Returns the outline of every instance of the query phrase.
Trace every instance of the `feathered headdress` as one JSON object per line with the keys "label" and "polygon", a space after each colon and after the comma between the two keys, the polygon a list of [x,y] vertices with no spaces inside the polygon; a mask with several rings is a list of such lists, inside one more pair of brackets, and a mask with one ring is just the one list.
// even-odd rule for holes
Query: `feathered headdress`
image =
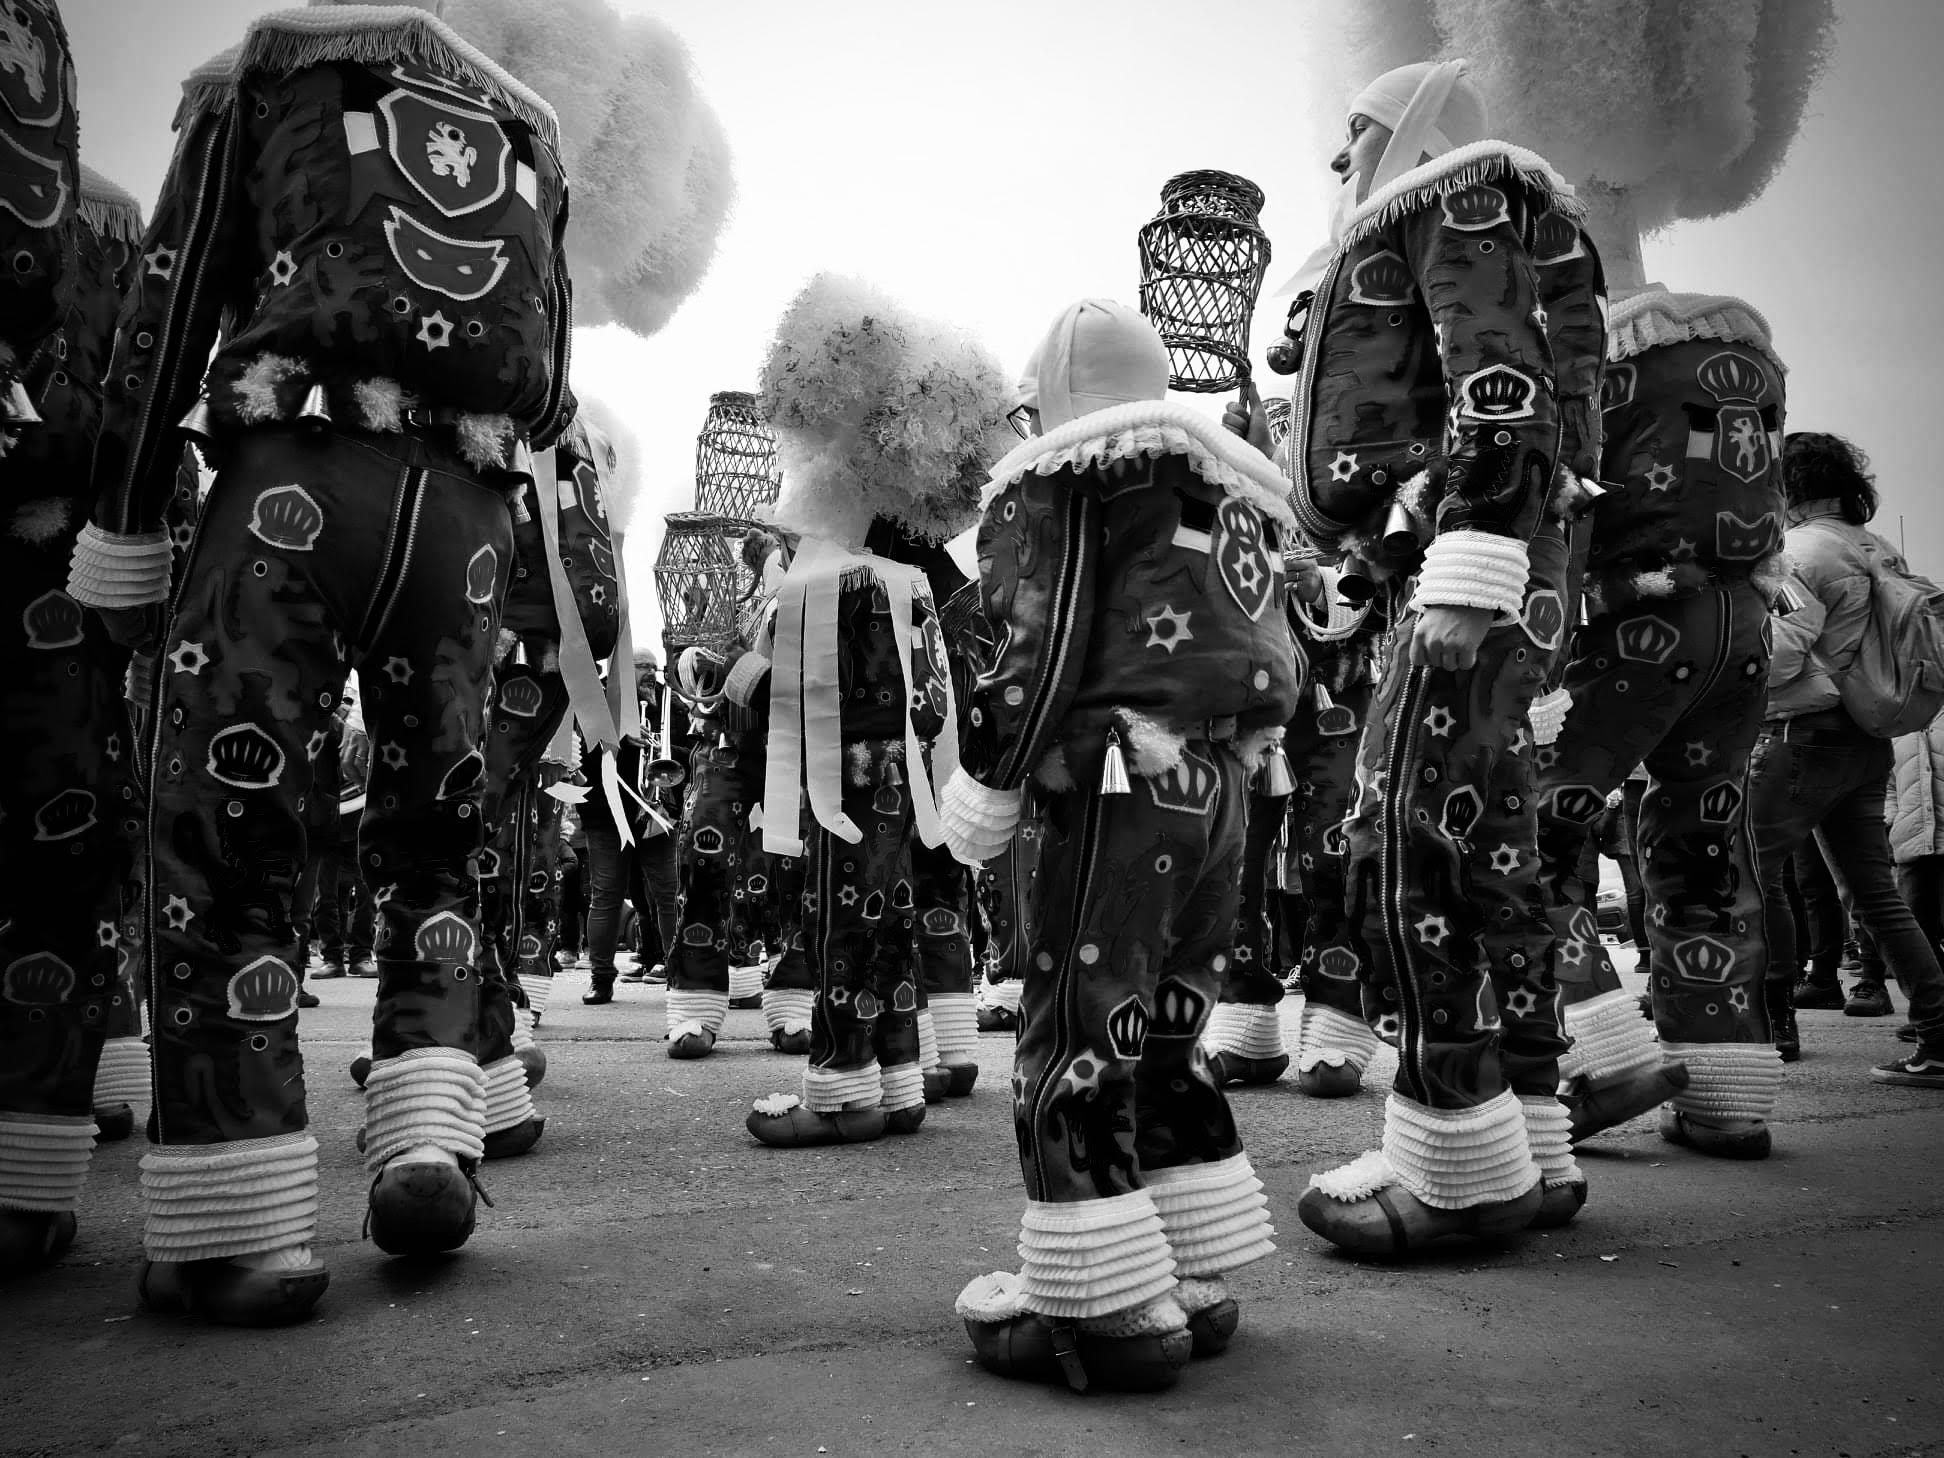
{"label": "feathered headdress", "polygon": [[923,537],[939,541],[972,524],[989,464],[1003,453],[1005,417],[1014,393],[997,360],[969,335],[950,325],[917,315],[862,280],[827,273],[816,276],[792,302],[780,322],[762,373],[761,394],[777,440],[784,481],[779,513],[788,499],[840,493],[865,500],[876,513]]}

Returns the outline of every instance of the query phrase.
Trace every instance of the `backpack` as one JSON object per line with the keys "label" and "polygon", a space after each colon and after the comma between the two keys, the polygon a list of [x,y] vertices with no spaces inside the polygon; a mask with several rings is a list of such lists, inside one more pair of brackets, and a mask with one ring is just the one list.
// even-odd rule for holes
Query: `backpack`
{"label": "backpack", "polygon": [[1830,669],[1846,713],[1867,733],[1885,739],[1925,730],[1944,707],[1944,589],[1911,571],[1886,544],[1865,553],[1870,579],[1869,611],[1855,658],[1844,673]]}

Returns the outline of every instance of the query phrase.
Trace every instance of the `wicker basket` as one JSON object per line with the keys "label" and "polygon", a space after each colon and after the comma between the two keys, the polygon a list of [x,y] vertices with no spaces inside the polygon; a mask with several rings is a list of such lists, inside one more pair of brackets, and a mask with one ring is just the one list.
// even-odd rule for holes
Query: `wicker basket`
{"label": "wicker basket", "polygon": [[676,649],[688,646],[722,648],[738,638],[739,611],[753,586],[753,572],[742,562],[741,540],[756,525],[747,520],[700,512],[670,514],[662,547],[655,568],[656,586],[663,614],[666,642]]}
{"label": "wicker basket", "polygon": [[754,518],[775,501],[780,483],[775,439],[755,396],[746,392],[726,391],[712,395],[704,425],[697,439],[696,472],[696,513],[742,519]]}
{"label": "wicker basket", "polygon": [[1169,347],[1172,388],[1185,392],[1218,393],[1233,390],[1249,378],[1248,344],[1250,325],[1270,255],[1270,245],[1258,221],[1265,195],[1254,183],[1233,174],[1205,170],[1181,174],[1169,180],[1161,192],[1161,211],[1139,231],[1140,308]]}

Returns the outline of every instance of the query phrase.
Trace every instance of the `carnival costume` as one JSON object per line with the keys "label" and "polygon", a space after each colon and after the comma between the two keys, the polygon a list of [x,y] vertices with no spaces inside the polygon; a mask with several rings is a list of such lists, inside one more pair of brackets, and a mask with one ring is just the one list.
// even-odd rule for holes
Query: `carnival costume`
{"label": "carnival costume", "polygon": [[[1393,130],[1364,200],[1344,220],[1318,278],[1287,446],[1297,520],[1319,544],[1352,547],[1397,604],[1390,650],[1360,747],[1357,797],[1347,828],[1347,877],[1368,1018],[1401,1051],[1398,1078],[1386,1110],[1383,1150],[1315,1177],[1298,1210],[1311,1229],[1354,1252],[1395,1255],[1441,1235],[1496,1236],[1571,1217],[1586,1195],[1556,1093],[1563,1041],[1550,969],[1550,933],[1538,907],[1531,711],[1566,633],[1567,545],[1562,521],[1560,379],[1534,264],[1548,213],[1578,221],[1571,189],[1536,155],[1483,137],[1486,109],[1456,62],[1406,67],[1377,79],[1350,106]],[[1441,607],[1494,613],[1470,669],[1412,666],[1411,638],[1424,613]]]}
{"label": "carnival costume", "polygon": [[1076,1385],[1167,1386],[1193,1347],[1213,1353],[1226,1345],[1237,1317],[1221,1276],[1273,1249],[1265,1199],[1198,1038],[1220,989],[1238,911],[1247,779],[1292,712],[1301,684],[1282,608],[1281,536],[1293,527],[1279,475],[1202,414],[1166,403],[1168,356],[1152,326],[1122,305],[1090,300],[1066,310],[1040,346],[1023,391],[1043,430],[993,469],[978,540],[985,609],[997,648],[969,703],[963,768],[948,783],[940,805],[952,847],[970,861],[1005,851],[1032,795],[1041,802],[1042,835],[1014,1074],[1014,1115],[1028,1197],[1019,1246],[1022,1270],[977,1278],[958,1299],[981,1362],[1002,1373]]}

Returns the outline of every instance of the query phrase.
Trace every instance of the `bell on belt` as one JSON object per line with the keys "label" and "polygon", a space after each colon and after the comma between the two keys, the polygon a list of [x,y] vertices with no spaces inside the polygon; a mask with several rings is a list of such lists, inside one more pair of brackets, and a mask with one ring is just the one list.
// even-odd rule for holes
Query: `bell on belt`
{"label": "bell on belt", "polygon": [[1101,795],[1122,795],[1132,793],[1127,773],[1120,734],[1117,728],[1110,728],[1107,740],[1100,791]]}
{"label": "bell on belt", "polygon": [[42,419],[21,382],[15,379],[9,386],[4,395],[0,397],[0,425],[29,424],[40,423]]}
{"label": "bell on belt", "polygon": [[306,393],[298,418],[305,423],[314,427],[328,426],[332,421],[325,389],[321,384],[313,384]]}
{"label": "bell on belt", "polygon": [[178,424],[178,428],[191,437],[200,447],[204,447],[214,439],[215,432],[214,423],[207,396],[198,399]]}
{"label": "bell on belt", "polygon": [[1287,757],[1280,740],[1272,745],[1265,761],[1260,794],[1267,798],[1280,798],[1290,796],[1295,788]]}
{"label": "bell on belt", "polygon": [[881,784],[887,786],[897,786],[902,785],[904,781],[902,772],[896,760],[887,756],[881,777]]}
{"label": "bell on belt", "polygon": [[1387,518],[1382,537],[1382,544],[1386,552],[1394,556],[1401,556],[1407,554],[1420,545],[1423,539],[1416,521],[1409,509],[1401,502],[1394,501]]}

